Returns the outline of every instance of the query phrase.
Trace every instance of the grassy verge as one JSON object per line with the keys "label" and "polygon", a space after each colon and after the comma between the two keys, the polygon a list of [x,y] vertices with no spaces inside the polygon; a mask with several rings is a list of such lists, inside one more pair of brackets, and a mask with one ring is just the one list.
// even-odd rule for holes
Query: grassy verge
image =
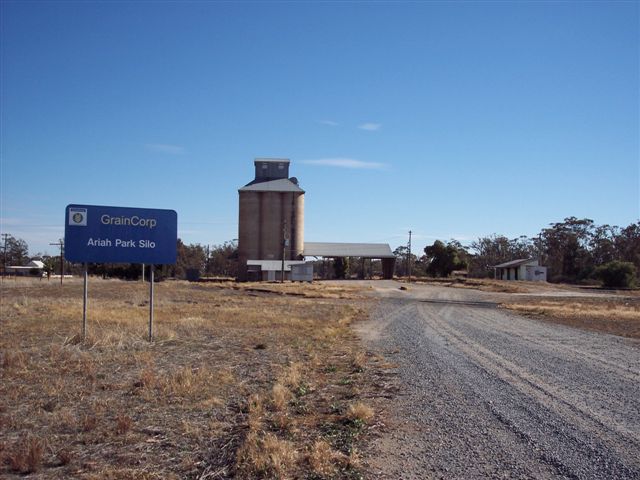
{"label": "grassy verge", "polygon": [[152,344],[145,341],[148,312],[148,284],[90,279],[89,336],[84,343],[79,337],[82,301],[80,281],[66,282],[64,286],[49,281],[7,281],[2,285],[0,355],[0,476],[12,477],[34,472],[45,478],[313,478],[362,478],[363,470],[358,448],[375,419],[375,412],[361,400],[369,387],[368,373],[373,363],[361,350],[349,325],[365,314],[352,300],[358,297],[357,290],[285,284],[275,286],[163,283],[156,288],[156,339]]}
{"label": "grassy verge", "polygon": [[504,303],[503,307],[522,314],[574,327],[632,338],[640,339],[640,297],[622,297],[588,298],[540,298],[516,299],[512,302]]}

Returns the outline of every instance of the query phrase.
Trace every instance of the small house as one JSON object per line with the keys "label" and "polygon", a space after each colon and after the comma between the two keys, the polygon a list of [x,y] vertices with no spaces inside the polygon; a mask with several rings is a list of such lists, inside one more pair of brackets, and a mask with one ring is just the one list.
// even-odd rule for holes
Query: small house
{"label": "small house", "polygon": [[538,259],[519,259],[493,266],[495,274],[495,278],[501,280],[541,281],[546,281],[547,277],[547,268],[539,265]]}

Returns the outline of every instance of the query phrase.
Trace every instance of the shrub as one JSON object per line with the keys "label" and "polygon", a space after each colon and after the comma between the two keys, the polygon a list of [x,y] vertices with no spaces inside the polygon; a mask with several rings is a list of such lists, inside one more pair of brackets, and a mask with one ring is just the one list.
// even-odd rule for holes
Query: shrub
{"label": "shrub", "polygon": [[613,261],[597,267],[594,273],[594,277],[600,279],[605,287],[618,287],[629,288],[634,286],[636,281],[637,271],[635,265],[630,262]]}

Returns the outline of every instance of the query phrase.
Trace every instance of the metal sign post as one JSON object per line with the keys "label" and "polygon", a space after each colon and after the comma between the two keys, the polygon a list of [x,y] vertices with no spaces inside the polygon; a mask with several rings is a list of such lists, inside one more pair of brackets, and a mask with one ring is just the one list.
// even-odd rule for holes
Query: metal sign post
{"label": "metal sign post", "polygon": [[153,330],[154,308],[154,279],[155,265],[151,263],[150,270],[150,295],[149,326],[148,339],[150,343],[153,338]]}
{"label": "metal sign post", "polygon": [[153,340],[154,292],[154,272],[156,264],[175,264],[177,257],[177,213],[173,210],[148,209],[104,206],[78,205],[67,205],[66,211],[64,247],[66,260],[84,263],[84,290],[82,335],[86,339],[87,325],[87,303],[88,263],[138,263],[150,265],[150,286],[149,341]]}
{"label": "metal sign post", "polygon": [[88,292],[88,265],[85,261],[84,265],[83,280],[83,313],[82,334],[83,340],[86,340],[87,328],[87,314]]}

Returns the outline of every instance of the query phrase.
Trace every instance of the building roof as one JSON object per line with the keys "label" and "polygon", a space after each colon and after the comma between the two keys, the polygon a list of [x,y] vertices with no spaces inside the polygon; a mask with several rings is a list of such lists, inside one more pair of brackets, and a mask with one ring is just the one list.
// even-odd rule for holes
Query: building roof
{"label": "building roof", "polygon": [[269,162],[272,163],[285,163],[289,164],[291,160],[284,158],[255,158],[254,160],[254,164],[257,163]]}
{"label": "building roof", "polygon": [[239,192],[247,191],[264,192],[293,192],[306,193],[301,188],[289,179],[285,178],[267,181],[254,181],[239,189]]}
{"label": "building roof", "polygon": [[7,268],[25,270],[34,269],[32,268],[42,269],[44,268],[44,264],[42,261],[38,260],[33,260],[31,261],[25,265],[21,266],[7,266]]}
{"label": "building roof", "polygon": [[519,259],[499,264],[494,266],[494,268],[503,268],[514,267],[526,264],[535,262],[537,265],[537,259]]}
{"label": "building roof", "polygon": [[[260,266],[262,271],[281,271],[282,267],[282,260],[247,260],[247,266]],[[306,263],[304,261],[296,260],[295,261],[285,260],[285,271],[291,271],[291,265],[302,264]]]}
{"label": "building roof", "polygon": [[368,243],[341,243],[319,242],[304,242],[303,256],[328,257],[328,258],[345,257],[383,258],[395,258],[388,244]]}

